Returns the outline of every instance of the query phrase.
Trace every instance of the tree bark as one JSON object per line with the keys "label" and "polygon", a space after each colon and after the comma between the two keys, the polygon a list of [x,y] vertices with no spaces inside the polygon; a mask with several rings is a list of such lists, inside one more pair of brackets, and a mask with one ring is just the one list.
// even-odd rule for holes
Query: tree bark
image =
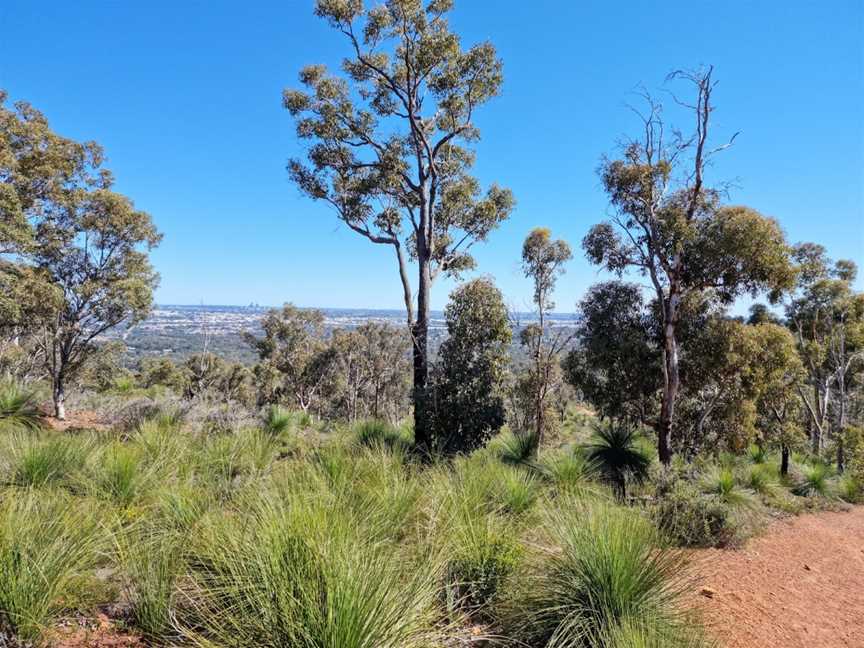
{"label": "tree bark", "polygon": [[431,449],[431,432],[429,424],[427,390],[428,366],[428,329],[430,313],[429,295],[431,288],[431,277],[430,264],[424,245],[422,249],[418,249],[418,255],[424,257],[419,260],[419,279],[417,297],[417,309],[416,320],[412,329],[413,373],[414,416],[415,444],[421,452],[428,453]]}
{"label": "tree bark", "polygon": [[675,404],[679,387],[679,367],[678,346],[675,334],[674,317],[671,307],[668,307],[664,325],[664,348],[663,353],[664,373],[664,381],[661,408],[660,424],[658,431],[658,457],[661,463],[668,466],[671,460],[671,439],[674,420]]}
{"label": "tree bark", "polygon": [[780,475],[784,477],[788,474],[790,453],[790,448],[785,444],[781,444],[781,458]]}
{"label": "tree bark", "polygon": [[55,417],[59,420],[66,420],[65,401],[65,390],[64,379],[62,375],[55,375],[53,378],[53,401],[55,413]]}

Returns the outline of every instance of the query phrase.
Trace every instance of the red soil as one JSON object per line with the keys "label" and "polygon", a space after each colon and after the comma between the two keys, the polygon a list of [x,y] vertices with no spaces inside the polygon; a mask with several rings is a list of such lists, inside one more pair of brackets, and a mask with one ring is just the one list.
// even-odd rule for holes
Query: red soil
{"label": "red soil", "polygon": [[710,632],[724,648],[841,648],[864,648],[864,507],[854,507],[850,512],[826,512],[776,521],[760,537],[752,539],[741,550],[709,550],[697,552],[697,569],[700,574],[696,605],[702,610]]}
{"label": "red soil", "polygon": [[97,412],[85,410],[75,411],[67,411],[67,418],[61,421],[47,414],[44,420],[48,426],[57,431],[65,431],[71,429],[92,429],[99,430],[109,427],[99,419]]}

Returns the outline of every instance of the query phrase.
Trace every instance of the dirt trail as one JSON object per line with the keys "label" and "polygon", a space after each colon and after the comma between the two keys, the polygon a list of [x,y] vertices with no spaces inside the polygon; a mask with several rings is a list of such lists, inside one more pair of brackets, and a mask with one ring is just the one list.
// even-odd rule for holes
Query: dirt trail
{"label": "dirt trail", "polygon": [[696,605],[703,610],[710,631],[724,648],[864,648],[864,507],[858,506],[847,512],[825,512],[776,521],[760,536],[750,541],[741,550],[707,550],[697,552],[697,566],[700,576]]}

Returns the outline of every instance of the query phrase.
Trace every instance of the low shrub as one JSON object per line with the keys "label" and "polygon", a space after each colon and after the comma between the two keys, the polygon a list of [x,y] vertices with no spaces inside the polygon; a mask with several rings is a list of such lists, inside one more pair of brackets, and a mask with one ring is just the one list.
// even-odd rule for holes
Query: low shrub
{"label": "low shrub", "polygon": [[212,514],[202,519],[190,554],[195,556],[181,590],[183,597],[178,609],[178,623],[187,639],[196,644],[244,647],[273,646],[338,646],[342,648],[429,648],[441,632],[436,626],[438,592],[435,586],[436,561],[429,559],[421,561],[400,560],[392,544],[373,540],[384,532],[371,528],[367,511],[354,513],[331,505],[327,497],[275,496],[263,493],[228,515]]}
{"label": "low shrub", "polygon": [[658,528],[678,546],[697,547],[725,546],[734,543],[739,537],[739,528],[729,508],[716,498],[704,494],[694,487],[682,481],[677,481],[660,495],[648,511]]}
{"label": "low shrub", "polygon": [[6,629],[23,642],[38,641],[42,631],[58,611],[58,602],[68,593],[76,577],[95,563],[101,535],[97,517],[85,501],[72,502],[68,497],[44,491],[5,491],[0,498],[0,630]]}
{"label": "low shrub", "polygon": [[796,495],[803,497],[828,497],[832,495],[830,481],[830,468],[821,462],[817,462],[809,465],[804,465],[800,467],[800,474],[795,477],[793,486],[791,490]]}
{"label": "low shrub", "polygon": [[6,481],[11,484],[24,487],[41,487],[49,485],[71,485],[74,479],[84,467],[91,450],[89,442],[84,437],[62,436],[54,436],[47,438],[38,438],[29,435],[12,437],[7,452],[7,470]]}
{"label": "low shrub", "polygon": [[34,390],[26,388],[13,381],[2,381],[0,385],[0,430],[12,430],[35,431],[41,429],[44,425],[43,415],[38,406],[38,393]]}
{"label": "low shrub", "polygon": [[527,463],[535,457],[539,446],[539,438],[535,431],[511,431],[506,433],[499,441],[499,456],[502,461],[509,464],[522,464]]}
{"label": "low shrub", "polygon": [[559,648],[585,646],[608,648],[627,645],[632,638],[647,638],[646,645],[675,647],[699,645],[698,630],[690,624],[683,610],[682,594],[685,590],[683,553],[664,549],[661,535],[649,521],[634,511],[597,501],[571,500],[566,505],[550,509],[544,527],[549,535],[549,547],[541,552],[524,573],[518,574],[519,587],[504,614],[505,626],[524,644]]}

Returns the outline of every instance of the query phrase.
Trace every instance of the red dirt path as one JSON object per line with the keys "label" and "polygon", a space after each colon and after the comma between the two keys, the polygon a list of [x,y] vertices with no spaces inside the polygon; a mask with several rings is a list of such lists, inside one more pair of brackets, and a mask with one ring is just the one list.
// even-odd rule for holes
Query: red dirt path
{"label": "red dirt path", "polygon": [[724,648],[864,648],[864,507],[858,506],[847,512],[825,512],[776,521],[760,536],[751,540],[740,550],[707,550],[697,552],[696,566],[700,575],[696,605],[703,611],[710,632]]}

